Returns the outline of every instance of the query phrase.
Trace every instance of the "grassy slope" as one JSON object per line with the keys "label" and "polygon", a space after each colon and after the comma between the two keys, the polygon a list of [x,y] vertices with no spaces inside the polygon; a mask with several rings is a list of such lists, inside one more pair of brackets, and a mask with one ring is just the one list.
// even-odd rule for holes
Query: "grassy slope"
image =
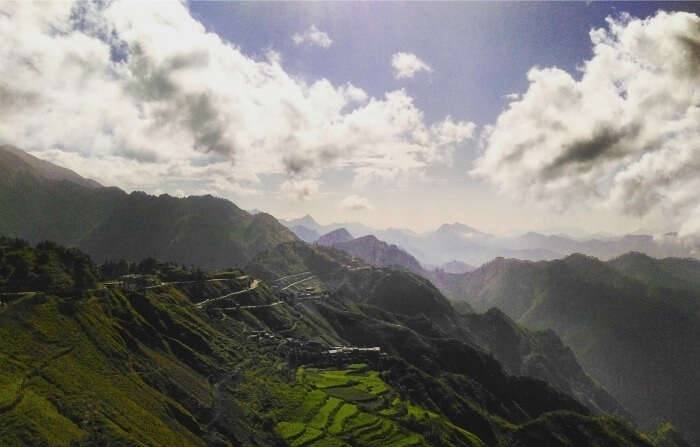
{"label": "grassy slope", "polygon": [[[324,302],[207,314],[193,305],[198,299],[244,288],[251,280],[164,286],[140,294],[107,289],[85,290],[76,296],[39,293],[14,300],[0,312],[0,432],[4,445],[167,445],[284,445],[338,445],[441,445],[540,446],[542,438],[555,440],[550,445],[652,446],[634,431],[608,417],[594,417],[572,399],[551,389],[543,382],[505,376],[496,361],[455,340],[427,338],[394,321],[401,321],[384,312],[335,296]],[[354,364],[333,370],[302,369],[298,374],[276,354],[275,343],[251,341],[244,335],[247,328],[335,338],[344,343],[378,343],[394,354],[369,368]],[[278,299],[264,284],[248,297],[251,302],[268,303]]]}
{"label": "grassy slope", "polygon": [[[6,445],[67,445],[71,442],[81,442],[87,445],[129,444],[138,445],[204,445],[215,439],[237,440],[236,444],[249,445],[256,439],[272,444],[274,440],[259,415],[260,399],[275,395],[294,396],[280,376],[269,373],[270,364],[252,349],[244,355],[240,351],[246,349],[245,342],[214,328],[191,304],[189,298],[174,290],[167,289],[144,296],[103,290],[79,300],[40,294],[11,304],[0,316],[0,432]],[[256,396],[257,388],[264,384],[269,395]]]}

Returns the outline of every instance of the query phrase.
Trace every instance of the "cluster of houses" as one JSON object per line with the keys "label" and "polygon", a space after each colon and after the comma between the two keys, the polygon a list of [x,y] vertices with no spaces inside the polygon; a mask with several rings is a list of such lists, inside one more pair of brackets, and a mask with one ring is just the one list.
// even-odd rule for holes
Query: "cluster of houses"
{"label": "cluster of houses", "polygon": [[276,340],[278,337],[275,335],[266,331],[256,330],[252,330],[254,331],[250,331],[249,335],[247,337],[248,339],[253,340],[259,341],[266,340]]}
{"label": "cluster of houses", "polygon": [[[247,338],[269,348],[273,346],[277,354],[283,356],[292,364],[313,364],[329,366],[346,363],[362,363],[378,361],[384,355],[380,347],[336,346],[329,346],[315,341],[281,337],[273,333],[263,330],[252,330],[247,333]],[[130,274],[121,276],[118,281],[114,281],[108,285],[117,285],[130,290],[143,289],[148,287],[157,286],[160,282],[156,277],[149,275]],[[306,287],[300,291],[289,293],[282,293],[282,298],[288,301],[316,296],[326,297],[331,296],[327,290],[319,294],[315,287]]]}
{"label": "cluster of houses", "polygon": [[366,347],[344,346],[334,346],[324,352],[327,355],[359,354],[368,353],[381,353],[381,347]]}
{"label": "cluster of houses", "polygon": [[290,364],[313,364],[321,366],[329,366],[350,363],[363,363],[374,362],[380,359],[384,354],[379,347],[336,346],[328,347],[321,343],[315,341],[287,338],[277,346],[277,354],[285,357]]}

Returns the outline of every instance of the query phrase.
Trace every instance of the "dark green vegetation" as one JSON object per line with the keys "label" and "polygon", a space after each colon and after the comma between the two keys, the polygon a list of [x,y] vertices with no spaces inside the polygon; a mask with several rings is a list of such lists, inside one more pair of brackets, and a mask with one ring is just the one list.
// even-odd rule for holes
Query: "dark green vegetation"
{"label": "dark green vegetation", "polygon": [[589,377],[579,365],[574,355],[552,331],[531,331],[523,329],[501,312],[493,310],[484,314],[475,314],[465,302],[457,302],[453,307],[429,281],[409,272],[383,268],[371,268],[363,264],[357,264],[343,269],[343,265],[355,262],[343,252],[328,248],[312,247],[299,243],[281,245],[261,255],[255,264],[246,268],[261,277],[271,279],[285,272],[299,272],[310,271],[324,280],[324,284],[339,295],[350,298],[355,302],[398,314],[407,315],[409,319],[403,318],[401,322],[429,337],[453,337],[492,353],[508,373],[534,377],[545,381],[585,403],[591,410],[618,414],[626,417],[626,411],[602,388]]}
{"label": "dark green vegetation", "polygon": [[501,311],[496,308],[492,308],[484,314],[469,312],[464,313],[466,324],[477,337],[479,345],[484,347],[496,357],[506,370],[512,374],[539,378],[575,397],[590,408],[598,412],[614,413],[628,420],[629,416],[622,406],[587,375],[577,361],[573,353],[552,330],[535,331],[526,329],[518,325]]}
{"label": "dark green vegetation", "polygon": [[167,195],[151,196],[141,192],[128,194],[116,188],[105,188],[72,172],[44,162],[14,148],[2,146],[0,152],[0,234],[26,239],[33,242],[52,240],[66,245],[77,246],[99,261],[124,258],[135,262],[149,256],[186,265],[195,265],[206,269],[244,264],[260,251],[296,239],[292,232],[277,222],[272,216],[262,213],[253,216],[226,200],[209,196],[176,198]]}
{"label": "dark green vegetation", "polygon": [[27,242],[17,239],[11,239],[0,237],[0,293],[29,293],[39,290],[59,295],[70,295],[78,293],[87,288],[94,287],[99,276],[98,272],[88,256],[76,249],[69,249],[50,242],[39,243],[35,248],[30,246]]}
{"label": "dark green vegetation", "polygon": [[[0,310],[0,437],[4,445],[166,445],[415,446],[653,446],[654,441],[611,417],[596,415],[572,398],[541,381],[507,375],[494,358],[432,326],[442,318],[394,313],[382,308],[381,290],[371,302],[360,302],[338,291],[320,299],[294,300],[273,292],[274,277],[259,284],[240,272],[230,270],[211,277],[172,282],[136,290],[98,283],[73,288],[76,293],[60,297],[48,288],[15,298]],[[380,345],[388,354],[366,365],[340,363],[333,367],[302,366],[290,362],[290,342],[286,338],[350,345]],[[74,268],[76,256],[60,257],[61,247],[28,247],[14,241],[4,241],[11,251],[38,258],[43,250],[56,257],[51,267],[58,276],[68,275],[75,285],[80,274]],[[328,264],[344,265],[331,252],[302,253],[289,259],[317,261],[313,269],[343,277]],[[157,277],[168,265],[146,262],[139,265]],[[365,275],[373,282],[375,269],[358,266],[344,274]],[[667,428],[657,436],[673,443],[673,430]],[[205,299],[224,296],[209,306],[196,305]],[[252,330],[265,331],[267,337],[251,337]],[[88,262],[88,271],[100,271]],[[246,289],[243,295],[229,295]]]}
{"label": "dark green vegetation", "polygon": [[697,260],[673,258],[657,260],[638,253],[631,253],[606,262],[581,255],[573,255],[561,260],[537,263],[499,258],[465,275],[444,275],[440,287],[455,298],[466,300],[478,312],[497,306],[517,322],[531,329],[553,329],[573,351],[584,369],[601,383],[631,414],[643,427],[652,428],[667,418],[694,444],[700,442],[697,420],[700,413],[700,343],[700,264]]}
{"label": "dark green vegetation", "polygon": [[[455,307],[427,280],[413,273],[388,245],[369,244],[368,261],[402,268],[375,268],[340,250],[303,244],[268,214],[249,215],[228,201],[207,196],[179,199],[164,195],[157,197],[108,188],[10,148],[0,150],[0,232],[37,241],[50,239],[85,250],[103,264],[98,269],[82,251],[43,241],[34,247],[14,239],[0,239],[0,440],[11,445],[285,445],[285,439],[292,445],[611,445],[684,445],[667,424],[650,440],[601,411],[626,415],[618,403],[584,373],[573,355],[553,332],[525,331],[502,313],[473,314],[468,306]],[[587,291],[586,281],[594,281],[591,296],[613,283],[628,297],[642,298],[650,310],[697,318],[697,266],[674,262],[651,266],[645,259],[619,259],[614,271],[624,281],[592,267],[572,284],[567,268],[547,272],[548,281],[564,290]],[[318,355],[331,345],[380,346],[387,355],[372,359],[367,367],[355,368]],[[565,334],[570,345],[598,348],[610,338],[589,337],[585,319],[566,323],[579,332]],[[527,270],[501,291],[527,291],[541,280],[537,268]],[[688,355],[674,348],[677,332],[659,332],[652,355],[663,345],[669,357]],[[640,367],[641,352],[611,343],[609,353]],[[450,291],[466,291],[464,276],[440,273],[439,282]],[[644,319],[623,324],[623,341],[632,327],[658,329],[646,313]],[[675,379],[688,370],[671,361],[656,366]],[[208,273],[179,264],[209,268],[246,265],[244,269]],[[676,319],[676,330],[695,338],[694,327]],[[674,401],[654,413],[654,423],[673,412]],[[634,378],[629,383],[646,390],[656,385]],[[319,400],[324,406],[302,411],[305,404]],[[660,387],[657,397],[677,396]],[[614,323],[602,319],[604,336]],[[617,302],[611,291],[606,305]],[[630,339],[644,344],[645,337]]]}
{"label": "dark green vegetation", "polygon": [[[429,282],[408,272],[382,268],[369,268],[360,264],[347,268],[341,266],[352,261],[343,252],[296,243],[282,245],[262,254],[256,263],[247,268],[264,276],[270,272],[300,272],[311,271],[323,279],[325,285],[338,295],[348,298],[367,315],[378,317],[394,325],[387,330],[397,334],[377,334],[362,317],[343,315],[347,320],[345,330],[358,336],[353,342],[361,344],[375,342],[389,349],[395,344],[397,352],[402,356],[423,355],[421,350],[431,337],[441,341],[446,338],[456,339],[491,352],[510,374],[537,377],[574,396],[594,411],[612,412],[623,416],[627,413],[617,401],[587,375],[578,363],[572,351],[565,346],[553,331],[526,331],[501,312],[493,311],[483,314],[474,314],[469,307],[457,312]],[[441,350],[440,345],[426,348],[427,352]],[[412,345],[416,332],[421,337]],[[406,332],[398,330],[402,326],[411,330]]]}

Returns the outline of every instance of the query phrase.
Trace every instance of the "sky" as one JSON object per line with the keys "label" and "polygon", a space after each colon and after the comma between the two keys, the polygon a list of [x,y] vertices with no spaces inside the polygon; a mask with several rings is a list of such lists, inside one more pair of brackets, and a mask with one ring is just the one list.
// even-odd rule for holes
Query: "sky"
{"label": "sky", "polygon": [[685,237],[700,236],[700,3],[502,2],[344,2],[155,2],[133,3],[118,0],[45,4],[0,2],[0,103],[0,143],[10,143],[107,185],[174,195],[209,194],[228,198],[244,209],[260,209],[285,219],[311,213],[319,222],[358,221],[378,228],[401,227],[425,232],[447,222],[461,222],[488,232],[577,229],[591,232],[676,231]]}

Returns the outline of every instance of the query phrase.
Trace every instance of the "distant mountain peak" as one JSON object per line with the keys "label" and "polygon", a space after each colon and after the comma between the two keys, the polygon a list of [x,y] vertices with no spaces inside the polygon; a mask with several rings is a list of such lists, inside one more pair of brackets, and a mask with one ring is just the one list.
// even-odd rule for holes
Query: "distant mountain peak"
{"label": "distant mountain peak", "polygon": [[308,243],[311,243],[317,240],[321,236],[315,229],[309,228],[300,224],[296,225],[290,226],[290,228],[294,234],[302,240]]}
{"label": "distant mountain peak", "polygon": [[436,233],[465,233],[486,234],[478,230],[463,223],[455,222],[450,224],[448,223],[442,224],[436,231]]}
{"label": "distant mountain peak", "polygon": [[371,234],[358,238],[355,240],[362,241],[370,241],[375,243],[379,243],[380,242],[384,244],[386,244],[385,242],[381,241],[375,236]]}
{"label": "distant mountain peak", "polygon": [[443,264],[437,268],[447,273],[458,274],[462,274],[471,271],[475,269],[475,267],[462,261],[457,260],[453,260]]}
{"label": "distant mountain peak", "polygon": [[284,221],[281,221],[290,228],[297,226],[302,226],[310,230],[316,231],[320,233],[324,232],[321,229],[323,226],[318,223],[311,215],[307,214],[302,217]]}
{"label": "distant mountain peak", "polygon": [[371,234],[344,242],[338,242],[332,245],[362,259],[367,263],[380,266],[389,266],[402,268],[422,276],[426,273],[418,260],[408,253],[394,244],[390,244],[377,238],[376,236]]}
{"label": "distant mountain peak", "polygon": [[316,241],[316,244],[324,246],[331,246],[340,243],[347,242],[353,240],[353,236],[344,228],[339,228],[323,235]]}
{"label": "distant mountain peak", "polygon": [[306,223],[315,225],[319,225],[317,221],[309,214],[307,214],[297,220],[304,223]]}

